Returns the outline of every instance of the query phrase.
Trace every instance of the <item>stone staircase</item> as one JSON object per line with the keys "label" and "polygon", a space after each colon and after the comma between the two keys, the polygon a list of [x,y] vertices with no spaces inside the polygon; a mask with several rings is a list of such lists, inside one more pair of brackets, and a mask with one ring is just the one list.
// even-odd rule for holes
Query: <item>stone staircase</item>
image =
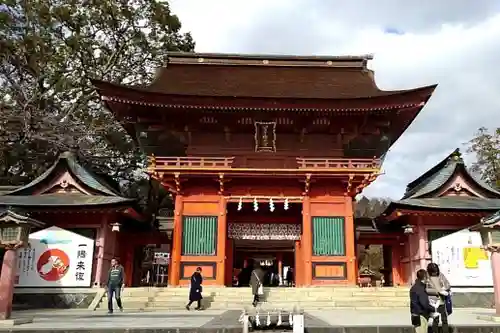
{"label": "stone staircase", "polygon": [[[298,288],[265,288],[264,301],[261,308],[292,310],[295,305],[305,310],[316,310],[338,308],[356,308],[361,309],[378,308],[403,308],[409,306],[409,288],[403,287],[366,288],[352,287],[302,287]],[[123,303],[125,309],[134,311],[176,310],[183,309],[188,300],[189,288],[154,288],[126,288],[122,296]],[[202,306],[206,309],[230,310],[241,309],[251,306],[253,297],[250,288],[233,288],[204,286]],[[107,300],[105,294],[96,310],[105,310],[107,306]]]}

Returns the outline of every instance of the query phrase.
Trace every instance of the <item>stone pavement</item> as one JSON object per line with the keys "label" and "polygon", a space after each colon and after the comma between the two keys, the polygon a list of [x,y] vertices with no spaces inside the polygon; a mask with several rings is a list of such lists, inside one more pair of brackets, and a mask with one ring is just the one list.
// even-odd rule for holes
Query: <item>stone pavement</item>
{"label": "stone pavement", "polygon": [[[14,318],[30,317],[34,318],[33,323],[17,326],[12,328],[0,327],[0,332],[60,332],[98,332],[102,333],[169,332],[200,332],[213,333],[220,332],[231,333],[241,332],[241,324],[237,322],[241,311],[237,310],[224,310],[186,311],[124,312],[111,315],[101,312],[85,310],[47,310],[43,311],[21,311],[14,314]],[[308,311],[305,316],[305,325],[308,332],[338,332],[342,333],[353,332],[412,332],[409,320],[409,315],[407,309],[376,310],[333,309],[320,311]],[[477,319],[478,315],[492,314],[493,310],[483,309],[456,309],[450,320],[451,325],[459,328],[458,332],[489,332],[500,333],[500,324]]]}
{"label": "stone pavement", "polygon": [[[308,311],[308,314],[322,321],[330,326],[394,326],[409,327],[411,326],[409,314],[409,310],[405,309],[375,310],[336,309],[328,310]],[[494,309],[454,309],[453,313],[449,318],[449,323],[454,326],[497,326],[500,330],[500,323],[496,323],[489,321],[477,319],[478,315],[489,315],[494,314]]]}

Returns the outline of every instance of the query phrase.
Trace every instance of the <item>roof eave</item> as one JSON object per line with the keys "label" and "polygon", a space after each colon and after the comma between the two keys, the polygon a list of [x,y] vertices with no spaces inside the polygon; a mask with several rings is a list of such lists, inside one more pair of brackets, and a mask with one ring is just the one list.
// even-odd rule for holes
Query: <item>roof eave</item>
{"label": "roof eave", "polygon": [[374,110],[393,110],[397,111],[408,108],[419,108],[417,115],[432,95],[436,85],[429,86],[403,91],[397,91],[393,93],[380,96],[352,98],[334,98],[330,99],[318,98],[302,98],[284,97],[280,98],[268,97],[248,97],[189,95],[167,94],[147,91],[139,87],[129,87],[96,80],[92,80],[102,99],[114,113],[115,111],[110,103],[128,104],[176,109],[204,109],[211,108],[219,110],[229,109],[256,110],[263,109],[276,110],[293,109],[305,111],[310,110],[349,110],[353,111]]}

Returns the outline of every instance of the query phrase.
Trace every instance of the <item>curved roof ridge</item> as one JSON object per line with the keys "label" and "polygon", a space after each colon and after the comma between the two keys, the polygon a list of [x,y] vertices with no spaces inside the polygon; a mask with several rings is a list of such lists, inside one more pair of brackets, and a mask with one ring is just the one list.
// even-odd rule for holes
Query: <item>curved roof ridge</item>
{"label": "curved roof ridge", "polygon": [[424,173],[409,183],[407,185],[408,188],[417,186],[423,179],[428,177],[432,174],[438,171],[438,169],[442,167],[448,160],[451,155],[456,154],[460,154],[460,152],[459,148],[457,148],[450,154],[449,154],[442,160],[437,164],[432,167]]}
{"label": "curved roof ridge", "polygon": [[466,177],[470,177],[472,181],[476,183],[476,185],[486,191],[491,193],[495,196],[500,197],[500,192],[493,188],[470,172],[466,167],[461,155],[460,150],[457,148],[444,159],[426,172],[415,180],[408,184],[406,192],[402,199],[416,199],[432,193],[438,190],[448,182],[458,170],[462,170]]}
{"label": "curved roof ridge", "polygon": [[[429,99],[432,92],[437,88],[438,84],[427,85],[414,88],[395,90],[383,90],[378,87],[375,81],[373,81],[373,87],[377,89],[381,94],[379,95],[371,95],[351,97],[336,97],[334,96],[329,98],[317,97],[301,97],[279,96],[278,97],[270,96],[240,95],[236,96],[228,95],[219,95],[216,97],[229,98],[236,98],[235,97],[248,99],[263,100],[285,100],[289,99],[305,101],[311,101],[327,99],[334,100],[344,100],[348,101],[363,100],[370,100],[376,98],[386,98],[394,96],[402,96],[420,92],[429,94]],[[102,97],[125,97],[126,93],[135,92],[159,96],[186,97],[209,97],[213,95],[206,95],[195,93],[174,93],[157,91],[151,89],[151,85],[129,85],[109,82],[96,79],[90,79],[92,84]],[[424,103],[428,100],[422,98]]]}
{"label": "curved roof ridge", "polygon": [[57,160],[53,164],[52,166],[39,176],[29,183],[13,191],[7,193],[4,195],[29,195],[32,193],[25,193],[30,189],[38,185],[47,178],[63,163],[65,168],[77,179],[90,188],[105,196],[110,196],[121,197],[121,194],[119,193],[110,186],[106,184],[95,174],[91,171],[85,168],[78,163],[76,155],[71,152],[67,151],[60,154]]}
{"label": "curved roof ridge", "polygon": [[[212,61],[216,61],[218,63],[228,65],[234,64],[230,61],[239,61],[235,64],[243,65],[248,64],[255,64],[251,62],[257,60],[262,61],[300,62],[314,66],[315,63],[336,62],[359,62],[361,64],[366,66],[366,62],[373,59],[373,54],[347,55],[302,55],[280,54],[253,54],[231,53],[207,53],[185,52],[174,51],[172,52],[167,52],[167,63],[195,63],[203,65],[208,64]],[[263,65],[269,65],[269,63],[263,63]]]}

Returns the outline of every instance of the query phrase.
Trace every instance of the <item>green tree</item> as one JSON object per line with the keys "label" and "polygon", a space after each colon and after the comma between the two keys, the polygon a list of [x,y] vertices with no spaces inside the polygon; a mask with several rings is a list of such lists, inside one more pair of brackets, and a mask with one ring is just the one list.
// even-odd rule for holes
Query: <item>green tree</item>
{"label": "green tree", "polygon": [[120,182],[143,176],[136,171],[144,165],[144,156],[120,125],[102,105],[89,80],[95,78],[121,84],[144,85],[151,81],[157,68],[164,65],[167,51],[193,51],[194,43],[190,35],[180,32],[181,25],[178,17],[171,13],[168,2],[160,0],[4,0],[0,6],[0,184],[20,184],[35,177],[46,169],[61,151],[73,150],[98,172],[108,174]]}
{"label": "green tree", "polygon": [[482,179],[495,188],[500,189],[500,127],[491,132],[486,128],[482,127],[478,131],[473,139],[468,142],[468,152],[473,152],[476,156],[476,161],[472,165],[471,170],[480,174]]}

